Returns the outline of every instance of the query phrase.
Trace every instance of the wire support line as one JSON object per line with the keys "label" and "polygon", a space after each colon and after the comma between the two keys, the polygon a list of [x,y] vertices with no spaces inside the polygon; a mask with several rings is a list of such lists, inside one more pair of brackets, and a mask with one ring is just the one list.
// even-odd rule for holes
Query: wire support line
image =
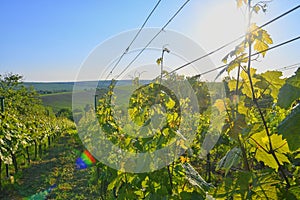
{"label": "wire support line", "polygon": [[272,23],[285,16],[286,15],[287,15],[296,10],[300,8],[300,5],[297,6],[293,8],[278,16],[262,25],[260,28],[264,28],[263,27],[268,25]]}
{"label": "wire support line", "polygon": [[137,59],[147,48],[160,34],[173,20],[181,11],[187,4],[190,0],[187,0],[176,12],[168,21],[158,32],[146,45],[133,59],[121,72],[119,75],[117,75],[115,79],[117,79],[132,65]]}
{"label": "wire support line", "polygon": [[118,65],[125,55],[127,53],[134,42],[140,34],[143,29],[150,18],[161,2],[161,0],[159,0],[149,14],[142,25],[139,29],[130,43],[123,53],[117,61],[107,76],[105,80],[107,80],[110,75],[111,75],[114,70]]}
{"label": "wire support line", "polygon": [[[273,46],[269,48],[252,54],[248,56],[248,60],[249,59],[253,56],[255,56],[262,53],[278,48],[285,45],[293,42],[300,39],[300,36],[294,38],[281,43]],[[222,69],[229,66],[229,64],[225,64],[223,65],[222,65],[218,67],[204,72],[196,75],[194,76],[193,77],[193,78],[202,76],[203,75],[210,73],[217,70]]]}
{"label": "wire support line", "polygon": [[230,42],[229,42],[214,50],[204,55],[189,62],[175,69],[168,73],[171,74],[194,63],[207,57],[218,52],[223,49],[227,47],[250,34],[272,23],[287,15],[296,10],[300,8],[300,5],[299,5],[295,7],[276,17],[272,19],[260,26],[250,32],[243,35],[235,39]]}
{"label": "wire support line", "polygon": [[279,68],[278,68],[274,70],[284,71],[296,68],[300,68],[300,63],[296,63],[296,64],[291,65]]}

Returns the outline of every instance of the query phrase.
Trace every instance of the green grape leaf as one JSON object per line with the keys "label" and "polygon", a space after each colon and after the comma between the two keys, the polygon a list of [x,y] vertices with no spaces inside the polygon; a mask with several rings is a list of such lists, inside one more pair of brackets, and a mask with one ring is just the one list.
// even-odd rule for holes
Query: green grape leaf
{"label": "green grape leaf", "polygon": [[[228,87],[230,91],[235,91],[236,90],[237,80],[233,79],[231,80],[229,80],[228,83]],[[241,84],[239,81],[239,86],[240,88]]]}
{"label": "green grape leaf", "polygon": [[272,168],[277,170],[278,168],[278,166],[272,155],[265,152],[259,148],[256,153],[255,158],[259,161],[261,161],[265,163],[265,165],[266,165]]}
{"label": "green grape leaf", "polygon": [[244,102],[245,97],[241,97],[239,100],[238,107],[238,112],[242,115],[243,115],[247,116],[249,111],[249,110],[245,105],[245,100]]}
{"label": "green grape leaf", "polygon": [[[230,91],[235,91],[237,86],[237,80],[236,79],[232,79],[228,81],[227,84],[228,87]],[[238,84],[238,88],[239,90],[242,86],[242,82],[240,80]]]}
{"label": "green grape leaf", "polygon": [[273,174],[265,173],[261,173],[263,174],[258,174],[253,182],[253,187],[252,191],[254,192],[253,198],[251,199],[270,199],[275,200],[279,199],[278,197],[276,185],[277,184],[281,182],[271,175]]}
{"label": "green grape leaf", "polygon": [[258,52],[263,51],[265,52],[262,52],[263,57],[264,55],[265,57],[266,51],[264,51],[264,50],[268,49],[268,45],[264,42],[257,40],[259,41],[256,41],[254,45],[254,49]]}
{"label": "green grape leaf", "polygon": [[273,44],[273,40],[272,39],[270,36],[267,31],[260,28],[254,23],[252,24],[251,25],[250,30],[252,34],[254,46],[253,47],[255,51],[259,52],[263,51],[265,51],[261,53],[263,57],[266,55],[266,51],[269,47],[269,44]]}
{"label": "green grape leaf", "polygon": [[[278,71],[268,71],[260,75],[267,81],[268,87],[270,91],[271,92],[269,92],[273,99],[277,99],[279,91],[279,90],[283,85],[285,82],[285,80],[280,78],[282,76],[282,72]],[[264,89],[263,87],[262,89]]]}
{"label": "green grape leaf", "polygon": [[298,104],[284,120],[279,124],[278,129],[278,133],[282,135],[288,142],[290,149],[293,151],[298,150],[296,149],[300,148],[300,142],[299,144],[300,138],[300,104]]}
{"label": "green grape leaf", "polygon": [[149,177],[148,176],[142,181],[141,185],[144,189],[145,188],[149,187]]}
{"label": "green grape leaf", "polygon": [[[244,82],[243,83],[242,93],[246,95],[247,97],[252,98],[252,92],[249,77],[248,79],[248,75],[247,72],[243,71],[241,73],[241,78],[242,78]],[[252,77],[252,81],[253,85],[254,85],[260,80],[254,77],[254,76],[256,72],[256,69],[252,68],[250,70],[250,76]]]}
{"label": "green grape leaf", "polygon": [[284,196],[286,199],[295,200],[299,199],[300,195],[300,186],[298,185],[294,185],[296,186],[291,186],[293,187],[289,188],[289,190],[285,191]]}
{"label": "green grape leaf", "polygon": [[294,101],[300,98],[300,68],[299,68],[294,76],[291,77],[286,80],[286,82],[279,91],[278,98],[278,105],[283,108],[289,108]]}
{"label": "green grape leaf", "polygon": [[249,191],[249,187],[251,183],[253,180],[252,174],[250,172],[246,172],[240,171],[241,172],[237,172],[237,177],[236,184],[239,188],[239,190],[237,191],[241,196],[245,196]]}
{"label": "green grape leaf", "polygon": [[257,5],[253,7],[253,10],[256,12],[254,13],[258,13],[260,9],[261,8]]}
{"label": "green grape leaf", "polygon": [[168,109],[172,109],[175,105],[175,101],[171,98],[169,98],[167,104],[166,102],[166,106]]}
{"label": "green grape leaf", "polygon": [[240,134],[242,133],[245,127],[247,127],[247,124],[245,120],[245,116],[240,114],[237,114],[235,119],[234,120],[231,124],[230,129],[228,133],[229,136],[234,139],[238,139],[239,135]]}
{"label": "green grape leaf", "polygon": [[[235,69],[235,68],[239,66],[243,63],[246,63],[248,60],[247,54],[245,53],[243,53],[237,57],[229,63],[226,69],[228,73]],[[234,53],[237,51],[233,51]]]}
{"label": "green grape leaf", "polygon": [[158,58],[156,61],[157,65],[160,65],[162,61],[162,58]]}
{"label": "green grape leaf", "polygon": [[266,32],[268,31],[262,30],[261,36],[263,41],[264,41],[268,44],[273,44],[273,41],[269,34]]}
{"label": "green grape leaf", "polygon": [[[262,161],[266,165],[276,170],[277,171],[279,166],[277,164],[273,156],[268,151],[270,150],[269,141],[268,137],[265,131],[261,131],[261,132],[255,134],[250,137],[250,142],[257,147],[257,149],[255,157],[258,161]],[[274,134],[269,138],[271,138],[272,146],[276,156],[277,157],[280,164],[283,164],[283,162],[290,163],[290,162],[287,157],[286,154],[290,152],[288,144],[286,140],[282,139],[282,135]]]}
{"label": "green grape leaf", "polygon": [[[194,191],[192,192],[191,192],[184,191],[180,193],[180,197],[181,197],[180,199],[198,200],[203,200],[208,199],[205,196],[205,194],[200,194]],[[161,196],[160,196],[156,198],[149,198],[152,199],[161,199]]]}

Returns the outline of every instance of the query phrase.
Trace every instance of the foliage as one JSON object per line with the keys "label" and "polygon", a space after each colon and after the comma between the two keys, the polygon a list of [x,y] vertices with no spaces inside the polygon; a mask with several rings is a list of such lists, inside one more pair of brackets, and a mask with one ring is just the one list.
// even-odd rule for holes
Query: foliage
{"label": "foliage", "polygon": [[[153,83],[140,87],[132,93],[129,102],[128,111],[128,115],[115,103],[114,94],[114,83],[110,86],[110,90],[103,96],[99,100],[97,114],[101,127],[105,132],[105,136],[114,144],[130,152],[138,152],[155,151],[175,142],[182,149],[188,149],[190,141],[182,135],[178,134],[178,126],[184,124],[183,127],[189,130],[192,126],[189,124],[194,121],[200,124],[199,117],[199,113],[194,115],[192,111],[189,112],[191,120],[184,122],[182,120],[182,108],[187,108],[190,100],[182,98],[178,99],[176,95],[166,87],[154,81]],[[154,172],[135,174],[115,170],[98,163],[98,168],[101,168],[101,174],[99,180],[99,186],[103,191],[103,195],[107,198],[113,196],[116,198],[125,199],[137,198],[156,199],[164,196],[170,198],[205,198],[206,193],[213,187],[205,181],[192,165],[188,163],[190,160],[186,155],[182,155],[168,166]],[[100,139],[100,135],[91,137],[91,131],[94,130],[93,125],[85,127],[90,131],[81,138],[85,144],[90,144]],[[196,90],[203,95],[202,91],[207,91],[205,84],[190,80]],[[171,81],[176,81],[175,86],[179,88],[183,87],[185,78],[181,77],[171,76]],[[88,111],[79,123],[79,126],[85,126],[91,118],[90,117],[94,111]],[[203,121],[208,120],[209,113],[208,106],[204,107],[202,105],[200,115]],[[198,151],[199,154],[201,150],[196,143],[187,151]],[[131,134],[140,131],[143,137],[135,137]],[[110,160],[118,163],[117,157],[111,156]],[[201,124],[201,127],[208,129],[209,124]],[[170,152],[169,156],[173,157],[176,153]],[[180,138],[176,141],[174,137]],[[198,130],[203,132],[203,129]]]}
{"label": "foliage", "polygon": [[278,105],[284,108],[289,108],[292,104],[292,103],[300,98],[300,69],[298,69],[295,75],[287,79],[285,84],[284,84],[282,88],[280,88],[278,99]]}
{"label": "foliage", "polygon": [[[259,56],[264,57],[273,41],[269,33],[249,20],[248,31],[243,40],[223,58],[228,75],[223,81],[227,93],[224,99],[219,93],[219,83],[209,85],[193,77],[186,77],[165,72],[163,80],[159,79],[140,87],[139,78],[133,80],[133,91],[128,101],[128,107],[118,103],[114,91],[116,85],[114,81],[100,98],[95,111],[89,106],[85,107],[85,114],[78,117],[79,127],[88,131],[81,138],[88,149],[105,148],[97,143],[105,138],[121,149],[131,153],[141,153],[158,151],[171,144],[177,144],[175,150],[166,155],[174,159],[165,166],[154,171],[138,173],[129,173],[124,169],[132,164],[130,160],[124,162],[119,154],[108,154],[110,162],[121,166],[119,171],[99,162],[94,166],[94,176],[91,180],[93,190],[99,191],[101,199],[298,199],[300,192],[300,160],[299,131],[300,127],[299,82],[300,71],[290,78],[284,79],[280,71],[267,71],[259,74],[252,64]],[[19,85],[20,75],[12,75],[1,79],[0,95],[5,95],[8,110],[0,114],[0,159],[9,164],[13,163],[15,153],[34,143],[41,144],[50,136],[72,126],[68,119],[58,119],[41,106],[35,92]],[[250,0],[237,0],[237,8],[247,7],[249,16],[266,11],[266,2],[259,2],[252,6]],[[190,108],[192,99],[185,96],[191,96],[190,91],[184,89],[185,80],[192,86],[192,93],[196,96],[199,113]],[[177,93],[160,83],[169,80]],[[61,110],[57,116],[70,116],[69,110]],[[179,127],[189,135],[196,135],[192,139],[179,132]],[[98,134],[98,123],[105,134]],[[257,58],[251,58],[252,51],[256,52]],[[164,58],[159,58],[156,64],[161,64]],[[98,121],[91,121],[95,115]],[[236,77],[231,76],[237,71]],[[210,88],[216,88],[214,93]],[[187,118],[183,121],[185,112]]]}
{"label": "foliage", "polygon": [[[4,98],[4,105],[2,105],[3,110],[0,113],[0,164],[4,163],[8,165],[14,164],[14,173],[18,172],[17,154],[22,154],[27,156],[27,161],[30,162],[30,158],[28,149],[31,145],[35,147],[35,158],[37,157],[38,147],[41,154],[42,144],[48,143],[50,146],[50,138],[58,135],[67,129],[74,128],[74,124],[67,121],[63,118],[56,118],[54,114],[48,109],[47,109],[42,105],[37,93],[33,88],[27,88],[21,83],[22,76],[15,74],[9,74],[5,75],[0,75],[0,96]],[[1,176],[0,178],[0,184],[1,182]]]}
{"label": "foliage", "polygon": [[300,127],[299,123],[300,119],[300,104],[297,104],[292,110],[286,118],[279,124],[278,129],[278,133],[282,134],[283,138],[284,138],[288,141],[289,147],[290,145],[291,150],[296,151],[300,146],[299,142],[300,140],[300,135],[299,133]]}
{"label": "foliage", "polygon": [[[192,126],[193,119],[197,119],[197,130],[189,130],[197,135],[195,139],[188,142],[184,139],[177,144],[185,150],[184,154],[162,169],[150,173],[133,174],[112,169],[98,162],[97,168],[102,170],[97,180],[104,198],[131,199],[215,199],[281,199],[286,196],[292,199],[296,199],[299,192],[299,119],[299,104],[290,110],[290,105],[299,99],[299,69],[296,75],[286,80],[279,71],[268,71],[258,74],[252,63],[259,57],[265,57],[269,47],[273,42],[269,32],[259,27],[249,19],[248,31],[243,41],[223,58],[223,62],[227,64],[226,70],[229,76],[224,79],[227,97],[214,99],[210,95],[206,83],[201,82],[195,78],[190,78],[164,72],[166,80],[175,81],[179,89],[183,80],[188,80],[192,86],[199,104],[200,112],[196,114],[191,112],[189,123],[181,121],[181,113],[180,106],[188,105],[189,99],[181,99],[166,88],[159,84],[162,79],[134,91],[129,101],[128,115],[124,115],[126,108],[118,108],[118,104],[114,104],[113,83],[106,95],[100,98],[97,110],[97,115],[100,125],[105,131],[108,139],[118,146],[132,152],[141,152],[154,151],[164,147],[172,142],[180,124],[184,123],[188,127]],[[248,0],[237,0],[237,6],[249,8],[249,16],[266,11],[266,2],[259,2],[254,5]],[[149,123],[155,121],[151,130],[145,129],[146,138],[133,137],[130,133],[135,132]],[[214,148],[208,146],[205,139],[220,136]],[[225,116],[225,122],[211,123],[220,116]],[[149,132],[159,126],[153,137]],[[252,51],[256,52],[256,59],[251,58]],[[234,72],[238,72],[236,77],[229,77]],[[163,60],[159,58],[156,62],[160,65]],[[134,123],[129,124],[130,118]],[[165,118],[165,121],[157,120]],[[157,119],[153,120],[156,114]]]}

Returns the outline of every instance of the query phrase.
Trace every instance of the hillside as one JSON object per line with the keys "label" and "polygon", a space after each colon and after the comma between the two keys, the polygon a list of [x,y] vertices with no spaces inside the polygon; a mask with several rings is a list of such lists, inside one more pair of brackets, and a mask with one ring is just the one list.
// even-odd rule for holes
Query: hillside
{"label": "hillside", "polygon": [[[97,84],[98,88],[106,87],[112,82],[109,80],[105,81],[89,81],[69,82],[25,82],[23,83],[25,87],[32,87],[41,94],[61,93],[62,92],[72,92],[73,90],[74,85],[76,84],[77,89],[84,90],[88,90],[95,89],[95,84],[96,86]],[[133,82],[130,80],[119,80],[117,84],[120,86],[123,85],[129,85]],[[147,80],[142,80],[140,82],[143,84],[150,82]]]}
{"label": "hillside", "polygon": [[[83,109],[87,104],[94,104],[94,87],[97,83],[96,81],[84,81],[80,82],[26,82],[23,84],[27,87],[33,87],[40,95],[42,101],[44,105],[52,108],[55,113],[62,109],[66,108],[72,111],[72,102],[73,88],[76,83],[76,94],[77,102],[75,108]],[[125,86],[131,85],[132,81],[130,80],[122,80],[117,82],[119,94],[122,96],[122,90],[127,90]],[[99,81],[98,88],[106,88],[110,83],[110,81]],[[144,84],[150,81],[146,80],[142,80],[141,83]]]}
{"label": "hillside", "polygon": [[[42,101],[45,106],[48,106],[52,108],[55,113],[59,111],[61,109],[66,108],[70,110],[72,110],[72,98],[73,92],[64,92],[60,93],[57,93],[42,95],[41,96]],[[81,92],[76,92],[77,104],[78,105],[74,105],[76,109],[77,108],[82,109],[88,104],[90,104],[94,102],[94,93],[91,91],[79,91]]]}

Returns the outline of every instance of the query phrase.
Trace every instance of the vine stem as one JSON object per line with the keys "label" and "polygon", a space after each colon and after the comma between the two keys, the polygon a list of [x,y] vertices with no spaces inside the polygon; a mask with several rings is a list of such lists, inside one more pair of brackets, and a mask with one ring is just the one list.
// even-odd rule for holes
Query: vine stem
{"label": "vine stem", "polygon": [[173,188],[172,173],[171,175],[170,165],[168,165],[167,168],[168,173],[169,177],[169,180],[171,188],[170,194],[172,194]]}
{"label": "vine stem", "polygon": [[[270,148],[271,149],[267,152],[272,155],[276,162],[278,166],[278,168],[287,184],[286,187],[289,188],[290,186],[289,180],[288,179],[285,173],[283,168],[278,159],[273,148],[272,142],[271,139],[271,135],[268,128],[267,123],[265,119],[264,115],[258,103],[257,99],[255,95],[254,87],[251,75],[251,57],[252,51],[251,46],[252,48],[251,36],[251,32],[250,32],[247,34],[248,38],[248,55],[249,55],[248,59],[247,68],[247,75],[249,79],[250,87],[251,87],[252,99],[255,105],[256,106],[262,120],[268,139]],[[251,0],[249,0],[248,3],[248,30],[250,30],[251,22]]]}
{"label": "vine stem", "polygon": [[208,153],[207,156],[207,182],[211,182],[211,160],[210,155],[212,154]]}
{"label": "vine stem", "polygon": [[246,171],[250,171],[250,167],[248,161],[246,151],[244,146],[242,142],[241,141],[240,137],[238,135],[238,140],[240,147],[242,151],[242,153],[244,164],[244,168]]}
{"label": "vine stem", "polygon": [[126,188],[125,186],[126,189],[126,193],[128,190],[128,184],[127,173],[125,171],[124,176],[125,176],[125,180]]}
{"label": "vine stem", "polygon": [[[242,151],[242,153],[244,165],[245,170],[250,171],[250,167],[248,161],[247,154],[244,146],[241,141],[240,137],[238,135],[238,139],[239,145]],[[237,80],[235,94],[235,99],[238,96],[239,82],[240,75],[241,65],[239,65],[238,68],[237,76]],[[238,104],[236,101],[236,113],[238,113]]]}

